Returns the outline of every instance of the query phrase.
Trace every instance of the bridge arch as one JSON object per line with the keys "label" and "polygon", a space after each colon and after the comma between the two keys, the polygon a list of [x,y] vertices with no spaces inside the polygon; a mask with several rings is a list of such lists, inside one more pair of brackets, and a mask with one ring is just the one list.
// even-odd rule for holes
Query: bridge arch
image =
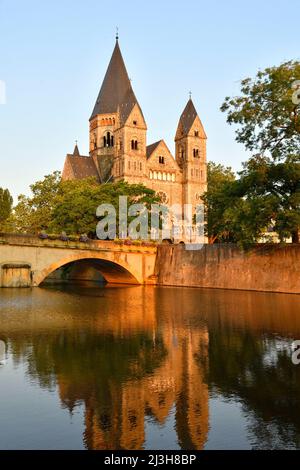
{"label": "bridge arch", "polygon": [[126,256],[110,256],[106,253],[100,252],[102,253],[96,254],[78,253],[65,256],[48,264],[42,269],[36,272],[33,271],[33,286],[40,286],[49,276],[60,268],[70,265],[75,265],[84,262],[99,271],[107,282],[112,283],[137,284],[143,284],[143,279],[139,271],[126,260]]}

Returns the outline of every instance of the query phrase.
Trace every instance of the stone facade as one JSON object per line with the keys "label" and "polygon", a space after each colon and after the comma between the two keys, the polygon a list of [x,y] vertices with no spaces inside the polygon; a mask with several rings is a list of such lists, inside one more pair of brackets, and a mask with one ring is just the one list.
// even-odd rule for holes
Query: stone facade
{"label": "stone facade", "polygon": [[101,183],[124,180],[130,183],[141,183],[161,194],[163,203],[183,205],[187,203],[195,205],[201,201],[201,197],[207,186],[206,157],[206,136],[202,123],[190,98],[180,118],[175,138],[175,159],[163,140],[147,146],[147,126],[140,106],[133,91],[126,69],[117,40],[103,83],[90,119],[89,144],[89,156],[80,156],[77,144],[73,154],[67,154],[63,171],[63,179],[75,179],[95,176]]}

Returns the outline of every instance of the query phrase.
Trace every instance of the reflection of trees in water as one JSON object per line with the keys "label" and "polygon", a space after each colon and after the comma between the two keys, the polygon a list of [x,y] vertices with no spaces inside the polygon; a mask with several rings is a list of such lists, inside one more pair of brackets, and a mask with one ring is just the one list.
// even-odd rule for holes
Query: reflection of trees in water
{"label": "reflection of trees in water", "polygon": [[267,336],[259,337],[249,331],[234,331],[223,324],[221,328],[210,329],[209,338],[209,368],[208,379],[211,386],[218,392],[228,398],[233,396],[242,402],[247,411],[250,439],[254,448],[277,448],[300,447],[300,368],[292,364],[289,348],[278,348],[279,344],[275,337]]}

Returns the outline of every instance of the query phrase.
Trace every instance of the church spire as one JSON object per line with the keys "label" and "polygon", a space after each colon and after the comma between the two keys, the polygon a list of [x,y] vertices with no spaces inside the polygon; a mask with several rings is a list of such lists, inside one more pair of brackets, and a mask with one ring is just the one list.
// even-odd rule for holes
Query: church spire
{"label": "church spire", "polygon": [[73,152],[73,156],[80,156],[79,147],[78,149],[77,139],[76,142],[75,147]]}
{"label": "church spire", "polygon": [[110,113],[116,113],[118,109],[124,102],[125,99],[127,104],[137,103],[126,68],[120,49],[118,39],[118,31],[116,37],[116,42],[114,50],[106,73],[93,111],[90,119],[93,119],[96,115]]}

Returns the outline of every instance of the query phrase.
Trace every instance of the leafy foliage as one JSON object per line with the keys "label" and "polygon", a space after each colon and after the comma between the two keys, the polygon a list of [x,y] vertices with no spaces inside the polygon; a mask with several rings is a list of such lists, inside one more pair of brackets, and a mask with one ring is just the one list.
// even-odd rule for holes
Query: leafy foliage
{"label": "leafy foliage", "polygon": [[291,155],[299,155],[300,141],[300,106],[293,103],[292,96],[294,92],[292,86],[295,81],[300,79],[300,61],[289,61],[277,67],[271,67],[257,73],[255,79],[247,78],[241,81],[241,96],[231,98],[227,96],[220,110],[227,113],[227,123],[240,125],[236,131],[236,140],[244,144],[247,149],[253,152],[269,156],[276,160],[281,160]]}
{"label": "leafy foliage", "polygon": [[5,224],[8,220],[12,213],[13,199],[8,189],[6,189],[0,188],[0,223],[1,231],[5,226]]}
{"label": "leafy foliage", "polygon": [[134,203],[143,203],[149,211],[152,204],[161,202],[159,198],[154,191],[140,184],[129,184],[125,182],[111,183],[100,185],[93,177],[80,180],[74,180],[62,181],[59,171],[46,176],[43,180],[31,185],[32,197],[20,195],[14,213],[14,229],[23,233],[37,233],[44,231],[59,233],[64,232],[75,235],[85,233],[94,238],[97,224],[96,210],[98,206],[105,203],[114,205],[118,217],[119,201],[119,196],[128,196],[128,206]]}

